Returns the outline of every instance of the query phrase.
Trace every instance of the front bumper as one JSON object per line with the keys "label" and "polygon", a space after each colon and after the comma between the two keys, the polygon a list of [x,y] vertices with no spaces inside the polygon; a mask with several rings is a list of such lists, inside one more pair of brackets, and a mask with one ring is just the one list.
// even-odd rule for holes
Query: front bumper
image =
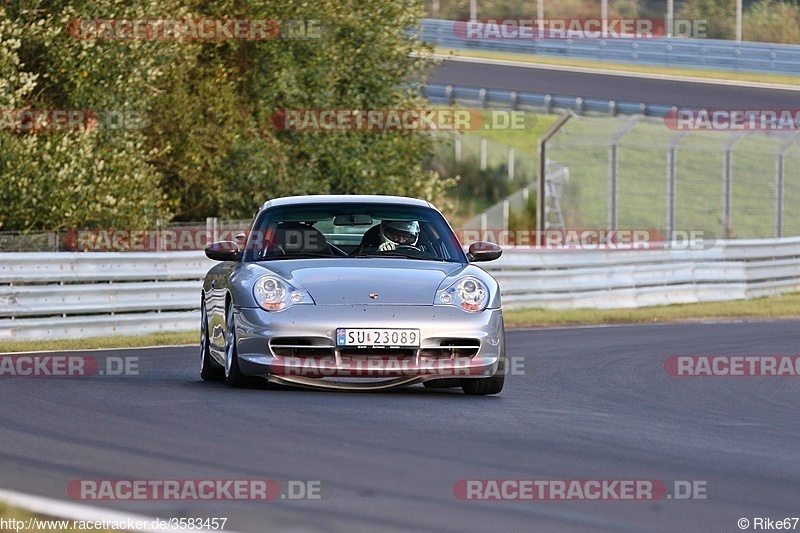
{"label": "front bumper", "polygon": [[[363,390],[382,390],[445,378],[471,379],[493,377],[504,354],[504,329],[501,309],[488,309],[479,313],[468,313],[455,307],[434,306],[331,305],[327,306],[300,305],[276,313],[254,308],[235,308],[239,365],[243,374],[262,377],[276,383],[328,389]],[[420,345],[418,349],[365,349],[336,347],[336,328],[372,328],[420,329]],[[310,344],[298,354],[275,347],[286,344],[286,339]],[[466,343],[475,348],[449,348]]]}

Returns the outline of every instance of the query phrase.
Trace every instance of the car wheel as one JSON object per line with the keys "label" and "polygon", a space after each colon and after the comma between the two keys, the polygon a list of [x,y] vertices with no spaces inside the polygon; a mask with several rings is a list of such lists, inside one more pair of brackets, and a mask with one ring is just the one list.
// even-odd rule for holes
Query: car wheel
{"label": "car wheel", "polygon": [[231,304],[227,312],[225,338],[226,343],[225,352],[225,380],[231,387],[240,388],[249,386],[250,380],[242,374],[239,365],[236,343],[236,333],[233,307]]}
{"label": "car wheel", "polygon": [[208,318],[204,300],[201,304],[200,353],[201,363],[200,374],[202,379],[206,381],[220,381],[225,377],[224,370],[212,357],[210,351],[210,344],[208,334]]}
{"label": "car wheel", "polygon": [[466,395],[490,395],[497,394],[502,391],[504,384],[506,360],[504,354],[499,361],[497,370],[494,376],[488,378],[468,379],[462,380],[462,389]]}

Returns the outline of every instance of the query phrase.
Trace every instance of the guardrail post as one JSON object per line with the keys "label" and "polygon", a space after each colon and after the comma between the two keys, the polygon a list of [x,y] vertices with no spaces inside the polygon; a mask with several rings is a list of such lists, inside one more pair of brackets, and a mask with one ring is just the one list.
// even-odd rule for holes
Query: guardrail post
{"label": "guardrail post", "polygon": [[581,97],[577,97],[575,101],[575,108],[576,106],[575,112],[579,115],[583,115],[584,113],[584,107],[583,100]]}
{"label": "guardrail post", "polygon": [[482,108],[486,108],[487,106],[487,91],[484,87],[479,90],[479,99],[480,107]]}
{"label": "guardrail post", "polygon": [[548,114],[552,113],[552,96],[548,94],[544,96],[544,112]]}
{"label": "guardrail post", "polygon": [[447,103],[448,106],[452,106],[454,102],[453,101],[453,86],[451,85],[447,85],[445,89],[445,99]]}
{"label": "guardrail post", "polygon": [[517,110],[519,97],[517,92],[513,90],[510,94],[510,105],[512,110]]}

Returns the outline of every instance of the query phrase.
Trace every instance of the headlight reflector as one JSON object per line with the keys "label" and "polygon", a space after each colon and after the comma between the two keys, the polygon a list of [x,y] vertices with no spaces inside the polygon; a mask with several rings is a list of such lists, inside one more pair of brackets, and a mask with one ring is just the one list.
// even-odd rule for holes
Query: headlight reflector
{"label": "headlight reflector", "polygon": [[459,307],[469,312],[476,312],[483,311],[487,306],[489,302],[489,291],[485,284],[474,276],[467,276],[457,280],[448,287],[442,290],[437,291],[434,303],[436,304],[451,305]]}
{"label": "headlight reflector", "polygon": [[268,311],[278,311],[286,308],[292,305],[305,304],[314,304],[313,300],[307,292],[296,288],[276,276],[266,275],[258,279],[255,283],[253,289],[254,296],[257,303],[260,307]]}

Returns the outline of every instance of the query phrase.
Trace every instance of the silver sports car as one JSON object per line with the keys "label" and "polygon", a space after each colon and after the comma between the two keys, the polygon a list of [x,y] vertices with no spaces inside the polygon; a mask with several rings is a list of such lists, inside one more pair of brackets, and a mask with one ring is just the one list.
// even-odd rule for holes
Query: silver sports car
{"label": "silver sports car", "polygon": [[461,388],[469,395],[497,394],[503,389],[505,369],[504,329],[499,288],[495,279],[473,263],[497,259],[503,251],[492,243],[473,243],[466,254],[442,214],[428,202],[400,196],[294,196],[270,200],[259,209],[249,233],[238,242],[216,242],[206,247],[206,256],[222,262],[206,273],[201,299],[201,377],[206,380],[224,380],[236,388],[256,382],[339,390],[381,390],[421,383],[426,387]]}

